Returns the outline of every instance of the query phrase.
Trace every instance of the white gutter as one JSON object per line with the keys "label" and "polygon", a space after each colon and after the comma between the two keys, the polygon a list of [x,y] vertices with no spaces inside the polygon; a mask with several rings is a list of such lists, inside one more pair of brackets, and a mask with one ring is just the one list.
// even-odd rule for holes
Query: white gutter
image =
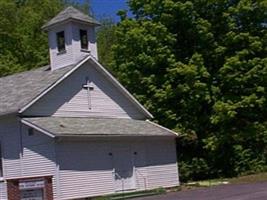
{"label": "white gutter", "polygon": [[177,136],[181,135],[167,128],[160,125],[149,120],[145,120],[148,122],[153,125],[158,127],[164,130],[172,133],[176,135]]}

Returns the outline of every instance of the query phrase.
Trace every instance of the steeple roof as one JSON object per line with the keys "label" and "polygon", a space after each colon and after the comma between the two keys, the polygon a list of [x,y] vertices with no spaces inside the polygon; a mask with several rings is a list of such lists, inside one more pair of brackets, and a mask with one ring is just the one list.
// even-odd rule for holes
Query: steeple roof
{"label": "steeple roof", "polygon": [[48,22],[41,28],[45,30],[46,30],[50,27],[67,21],[78,21],[84,23],[90,24],[96,26],[100,25],[100,23],[95,19],[94,18],[83,13],[77,9],[71,6],[68,7],[62,11]]}

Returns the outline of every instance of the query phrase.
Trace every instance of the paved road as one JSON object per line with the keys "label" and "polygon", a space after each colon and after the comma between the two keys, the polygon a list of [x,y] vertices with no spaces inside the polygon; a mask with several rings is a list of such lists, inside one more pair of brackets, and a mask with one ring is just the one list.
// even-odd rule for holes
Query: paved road
{"label": "paved road", "polygon": [[246,184],[236,185],[222,185],[209,188],[185,191],[170,193],[163,195],[147,197],[134,199],[135,200],[267,200],[267,182],[263,182],[261,183]]}

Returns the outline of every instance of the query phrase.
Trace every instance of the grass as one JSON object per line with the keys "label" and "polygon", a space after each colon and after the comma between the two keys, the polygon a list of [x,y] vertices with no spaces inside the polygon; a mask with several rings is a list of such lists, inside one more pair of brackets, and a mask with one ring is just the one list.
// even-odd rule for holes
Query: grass
{"label": "grass", "polygon": [[111,195],[104,196],[92,198],[92,200],[104,200],[121,199],[129,199],[137,197],[141,197],[148,196],[164,194],[166,193],[166,189],[162,188],[157,188],[157,189],[142,191],[129,192],[113,194]]}
{"label": "grass", "polygon": [[229,183],[232,184],[236,184],[251,183],[262,182],[267,181],[267,172],[263,173],[262,173],[250,175],[243,176],[235,178],[229,179]]}
{"label": "grass", "polygon": [[162,194],[170,192],[176,192],[181,191],[192,190],[201,187],[210,187],[223,184],[242,184],[251,183],[262,182],[267,181],[267,172],[263,173],[256,174],[243,176],[227,179],[214,179],[210,180],[198,181],[193,182],[184,184],[178,187],[169,188],[165,190],[165,189],[161,188],[153,190],[144,191],[120,194],[110,195],[101,197],[93,198],[95,200],[110,200],[115,197],[121,197],[125,196],[125,199],[130,199],[127,196],[142,194],[143,192],[144,196],[146,196],[146,192],[149,196],[151,195]]}

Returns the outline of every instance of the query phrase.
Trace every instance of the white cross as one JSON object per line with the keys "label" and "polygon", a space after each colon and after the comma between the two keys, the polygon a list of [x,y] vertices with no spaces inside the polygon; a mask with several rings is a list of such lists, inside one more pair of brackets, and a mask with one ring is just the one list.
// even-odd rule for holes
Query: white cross
{"label": "white cross", "polygon": [[83,88],[87,90],[88,103],[88,107],[91,111],[92,106],[91,103],[91,95],[90,91],[94,89],[94,88],[88,78],[86,80],[86,84],[83,85]]}

